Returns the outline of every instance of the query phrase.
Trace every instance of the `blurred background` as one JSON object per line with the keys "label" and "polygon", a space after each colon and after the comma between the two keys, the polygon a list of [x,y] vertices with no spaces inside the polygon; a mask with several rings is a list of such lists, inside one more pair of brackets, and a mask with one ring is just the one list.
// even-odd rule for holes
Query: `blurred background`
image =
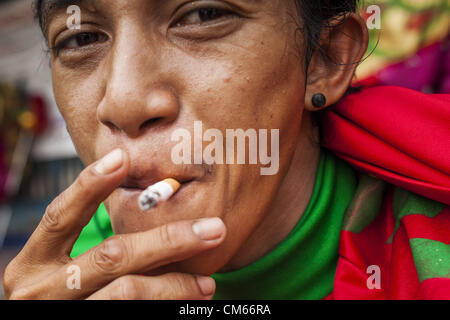
{"label": "blurred background", "polygon": [[[40,31],[33,17],[32,0],[0,0],[0,280],[7,264],[21,249],[38,223],[48,204],[73,182],[83,167],[76,153],[53,98],[48,53]],[[450,19],[450,0],[374,0],[361,2],[360,11],[370,27],[370,41],[367,57],[358,68],[355,85],[373,86],[378,85],[397,85],[428,93],[450,93],[450,62],[449,41]],[[0,281],[0,299],[4,296]]]}
{"label": "blurred background", "polygon": [[[68,187],[82,169],[82,165],[78,158],[53,98],[48,55],[41,33],[33,18],[32,0],[0,0],[0,275],[2,280],[4,269],[10,260],[19,252],[38,223],[46,207],[55,196]],[[4,290],[0,287],[0,299]]]}

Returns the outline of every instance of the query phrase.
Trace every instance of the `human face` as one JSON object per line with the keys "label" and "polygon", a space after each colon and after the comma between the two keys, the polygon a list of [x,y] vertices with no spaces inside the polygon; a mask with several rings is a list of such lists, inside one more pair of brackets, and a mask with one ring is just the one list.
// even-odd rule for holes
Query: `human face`
{"label": "human face", "polygon": [[[66,7],[51,10],[46,20],[46,35],[52,51],[51,62],[55,98],[80,157],[87,166],[113,149],[121,148],[129,154],[131,171],[122,186],[113,192],[105,202],[115,234],[147,230],[172,221],[210,217],[222,217],[228,231],[226,241],[218,248],[177,264],[177,270],[199,273],[212,273],[224,267],[264,219],[288,170],[298,144],[302,120],[305,85],[305,74],[301,39],[295,38],[297,25],[295,19],[296,11],[293,1],[273,0],[184,1],[180,0],[154,1],[99,0],[75,2],[81,9],[81,30],[68,30]],[[279,129],[279,171],[272,176],[261,175],[261,165],[215,164],[176,165],[171,158],[172,148],[177,144],[170,138],[175,129],[188,129],[193,135],[194,121],[202,121],[203,130],[216,129],[225,134],[226,129]],[[152,183],[172,176],[184,183],[175,196],[150,212],[143,212],[139,209],[137,199],[141,190]]]}

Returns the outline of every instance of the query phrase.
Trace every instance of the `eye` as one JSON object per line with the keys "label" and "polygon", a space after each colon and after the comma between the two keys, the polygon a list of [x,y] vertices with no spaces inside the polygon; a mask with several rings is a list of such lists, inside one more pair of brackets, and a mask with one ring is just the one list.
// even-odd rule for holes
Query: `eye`
{"label": "eye", "polygon": [[88,32],[84,32],[71,36],[65,40],[61,41],[61,43],[56,45],[57,50],[71,49],[75,49],[90,45],[91,44],[98,42],[102,42],[106,40],[106,35],[98,33]]}
{"label": "eye", "polygon": [[218,8],[208,7],[204,7],[206,8],[201,8],[193,10],[189,12],[182,17],[175,23],[175,27],[180,27],[188,25],[200,25],[226,17],[235,15],[234,13],[228,10]]}

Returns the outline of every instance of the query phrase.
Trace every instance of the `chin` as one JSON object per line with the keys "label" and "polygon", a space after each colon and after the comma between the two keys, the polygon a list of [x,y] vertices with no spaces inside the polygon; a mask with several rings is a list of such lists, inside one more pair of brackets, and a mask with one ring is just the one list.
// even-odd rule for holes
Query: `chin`
{"label": "chin", "polygon": [[172,264],[173,272],[179,272],[199,275],[203,275],[208,276],[220,270],[227,261],[223,261],[225,256],[223,248],[220,246],[215,248],[196,256],[189,259]]}

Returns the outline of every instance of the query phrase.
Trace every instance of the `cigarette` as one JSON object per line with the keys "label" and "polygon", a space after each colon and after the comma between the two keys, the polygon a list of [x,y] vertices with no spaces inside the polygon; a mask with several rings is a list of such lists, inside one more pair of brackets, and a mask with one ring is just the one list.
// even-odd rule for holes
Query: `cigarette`
{"label": "cigarette", "polygon": [[156,206],[161,202],[168,200],[180,187],[180,183],[174,179],[168,178],[154,184],[150,186],[140,194],[138,201],[140,207],[142,211],[146,211]]}

